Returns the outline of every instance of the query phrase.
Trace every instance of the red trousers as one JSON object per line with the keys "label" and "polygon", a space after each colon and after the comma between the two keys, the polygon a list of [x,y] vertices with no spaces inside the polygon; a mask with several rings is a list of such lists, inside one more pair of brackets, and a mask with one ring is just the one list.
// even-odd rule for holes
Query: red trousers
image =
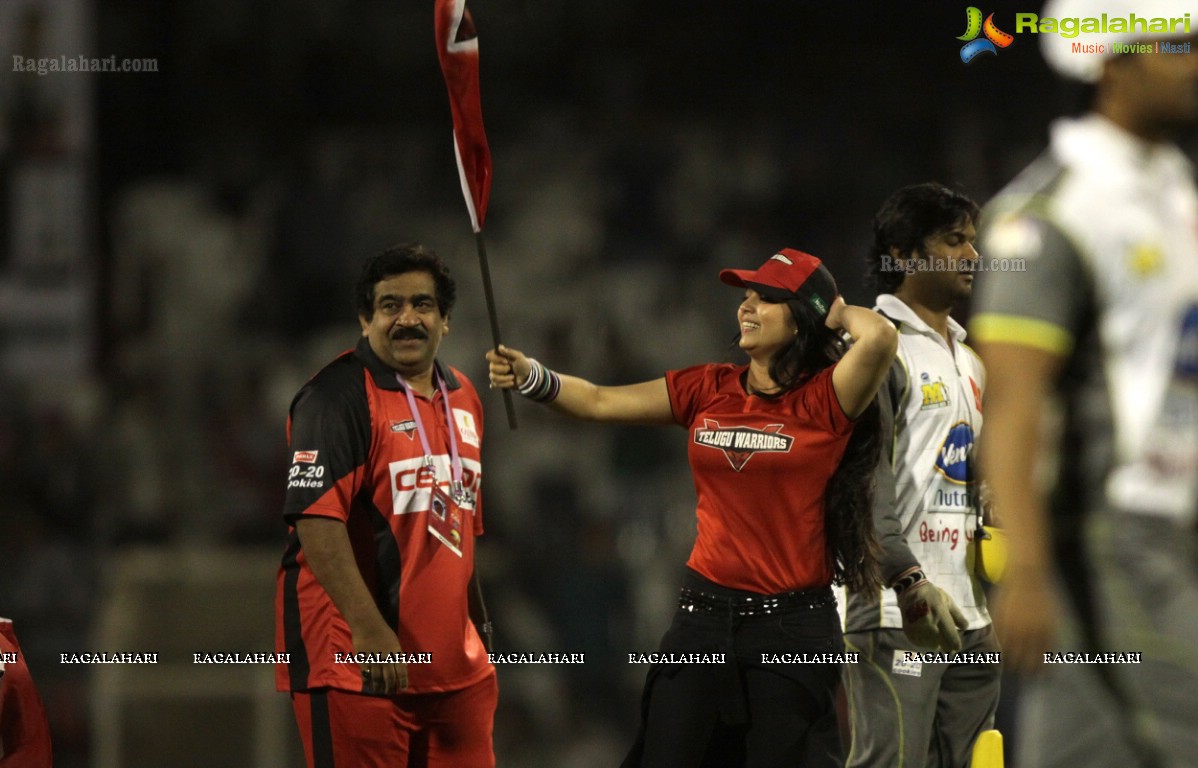
{"label": "red trousers", "polygon": [[390,696],[369,695],[333,689],[291,693],[308,768],[495,768],[495,758],[492,744],[493,722],[498,694],[497,677],[493,674],[465,689],[441,693],[407,693]]}

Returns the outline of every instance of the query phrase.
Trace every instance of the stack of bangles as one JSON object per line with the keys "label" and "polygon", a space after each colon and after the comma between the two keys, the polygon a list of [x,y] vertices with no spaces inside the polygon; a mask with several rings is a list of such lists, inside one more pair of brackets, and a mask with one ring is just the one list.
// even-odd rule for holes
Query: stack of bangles
{"label": "stack of bangles", "polygon": [[528,358],[531,367],[530,372],[524,383],[519,385],[517,389],[520,394],[536,402],[551,402],[558,396],[561,386],[561,379],[558,374],[544,366],[533,358]]}

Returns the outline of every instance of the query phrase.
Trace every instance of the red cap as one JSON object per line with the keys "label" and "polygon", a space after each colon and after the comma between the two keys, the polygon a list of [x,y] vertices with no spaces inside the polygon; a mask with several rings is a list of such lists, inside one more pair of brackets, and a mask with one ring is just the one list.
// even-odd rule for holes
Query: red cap
{"label": "red cap", "polygon": [[794,249],[782,249],[756,270],[740,270],[726,269],[720,272],[721,281],[732,286],[752,288],[769,301],[798,300],[810,306],[819,317],[825,317],[838,295],[835,282],[831,274],[817,257]]}

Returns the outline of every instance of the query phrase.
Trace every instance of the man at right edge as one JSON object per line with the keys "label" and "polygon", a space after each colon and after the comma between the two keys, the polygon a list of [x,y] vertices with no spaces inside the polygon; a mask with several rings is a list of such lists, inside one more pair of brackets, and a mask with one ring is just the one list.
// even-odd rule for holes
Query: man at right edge
{"label": "man at right edge", "polygon": [[[1037,34],[1048,63],[1058,74],[1088,86],[1088,113],[1052,124],[1049,148],[995,198],[983,212],[980,251],[992,259],[1024,259],[1026,271],[989,271],[980,279],[971,332],[988,371],[987,424],[979,457],[1011,543],[1006,574],[991,603],[1006,671],[1027,674],[1018,727],[1018,766],[1105,768],[1193,766],[1198,763],[1198,663],[1192,649],[1198,629],[1198,203],[1191,164],[1174,143],[1198,122],[1198,57],[1190,21],[1193,2],[1049,0],[1040,17],[1128,19],[1128,34]],[[1103,46],[1102,53],[1083,53],[1072,44]],[[1128,53],[1121,44],[1141,44]]]}

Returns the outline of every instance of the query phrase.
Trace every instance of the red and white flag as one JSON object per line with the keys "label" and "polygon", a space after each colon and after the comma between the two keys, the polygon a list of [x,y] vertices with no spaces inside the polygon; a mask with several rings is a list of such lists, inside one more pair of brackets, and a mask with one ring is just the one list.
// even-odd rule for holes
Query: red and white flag
{"label": "red and white flag", "polygon": [[470,13],[465,8],[466,0],[435,0],[435,28],[439,59],[448,90],[454,127],[455,151],[463,193],[470,214],[473,231],[478,234],[483,227],[490,191],[492,164],[482,119],[479,80],[478,39]]}

